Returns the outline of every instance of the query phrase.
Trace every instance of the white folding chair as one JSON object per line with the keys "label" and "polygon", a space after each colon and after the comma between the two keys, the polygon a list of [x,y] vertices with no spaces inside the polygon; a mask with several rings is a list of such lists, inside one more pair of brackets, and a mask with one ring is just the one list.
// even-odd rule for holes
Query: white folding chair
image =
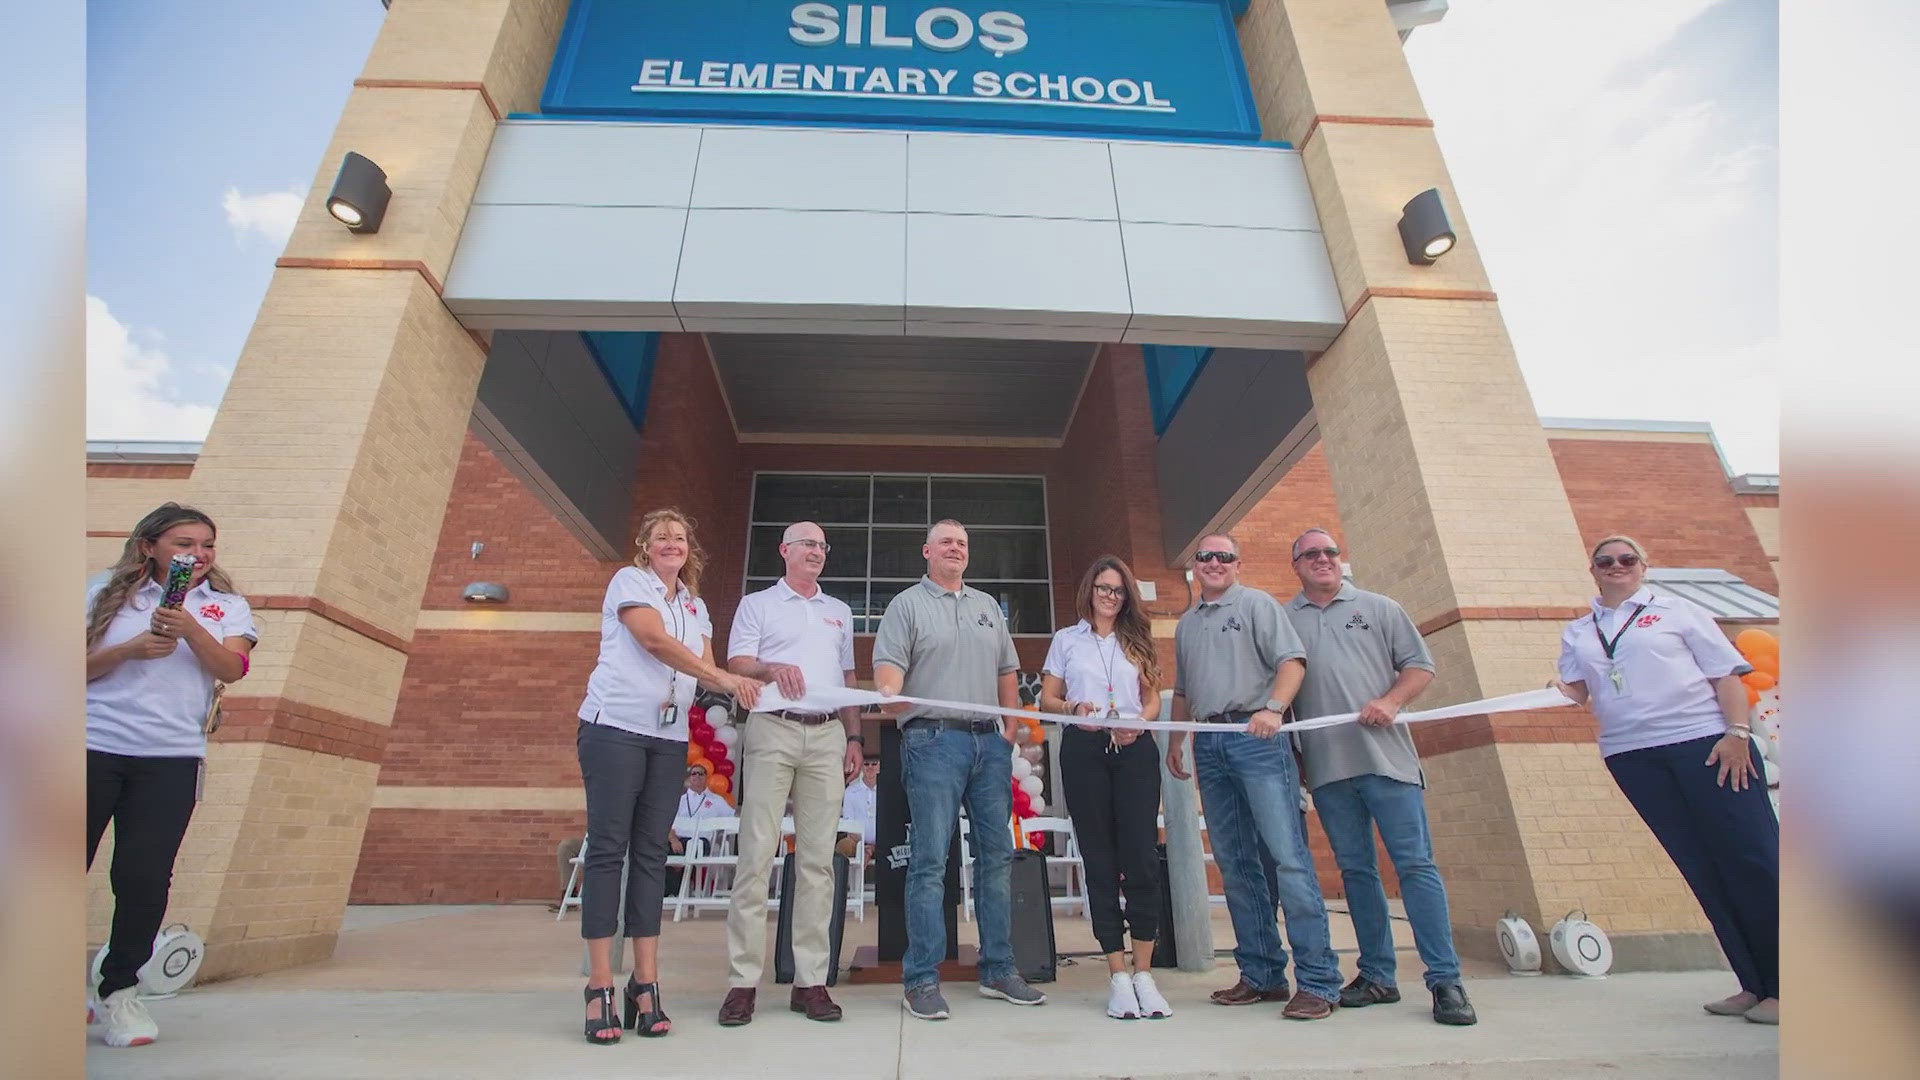
{"label": "white folding chair", "polygon": [[732,872],[738,862],[737,844],[740,820],[737,816],[703,818],[693,823],[693,840],[706,840],[704,853],[694,854],[698,843],[689,843],[682,859],[685,867],[680,894],[680,905],[674,921],[681,921],[683,911],[690,911],[695,914],[707,909],[725,909],[730,902]]}
{"label": "white folding chair", "polygon": [[853,912],[857,921],[864,922],[864,910],[867,903],[866,888],[866,859],[863,836],[864,823],[858,819],[842,817],[837,826],[836,836],[850,834],[856,838],[854,855],[850,860],[849,890],[847,900],[849,910]]}
{"label": "white folding chair", "polygon": [[1066,886],[1064,895],[1049,898],[1053,907],[1073,909],[1090,918],[1090,908],[1086,901],[1084,861],[1079,849],[1071,820],[1067,818],[1037,816],[1023,821],[1020,826],[1029,834],[1050,834],[1062,838],[1059,843],[1060,854],[1046,856],[1049,884],[1052,880],[1052,872],[1057,866],[1066,868]]}
{"label": "white folding chair", "polygon": [[571,868],[555,920],[562,921],[568,908],[580,906],[580,891],[582,884],[582,872],[587,840],[583,835],[582,848],[569,860]]}
{"label": "white folding chair", "polygon": [[783,899],[780,889],[785,861],[795,834],[795,823],[792,814],[782,817],[780,825],[780,838],[771,861],[768,908],[772,911],[777,912]]}

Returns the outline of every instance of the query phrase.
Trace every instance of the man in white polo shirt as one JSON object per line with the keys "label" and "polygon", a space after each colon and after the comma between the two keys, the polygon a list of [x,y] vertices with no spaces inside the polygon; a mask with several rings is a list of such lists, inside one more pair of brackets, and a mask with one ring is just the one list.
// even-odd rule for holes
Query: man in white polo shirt
{"label": "man in white polo shirt", "polygon": [[[862,766],[856,709],[842,709],[840,713],[756,712],[750,714],[741,743],[745,785],[740,800],[739,858],[728,916],[729,989],[718,1014],[721,1026],[738,1026],[750,1022],[764,965],[766,903],[771,862],[781,838],[780,818],[790,796],[793,804],[795,866],[793,944],[795,970],[790,1009],[813,1020],[834,1021],[842,1015],[826,989],[833,879],[832,856],[845,784]],[[777,685],[787,700],[799,701],[810,687],[843,687],[854,677],[852,614],[847,604],[824,593],[818,582],[830,550],[822,528],[813,522],[799,522],[786,529],[779,549],[788,572],[771,587],[743,598],[730,632],[728,667],[735,673]]]}

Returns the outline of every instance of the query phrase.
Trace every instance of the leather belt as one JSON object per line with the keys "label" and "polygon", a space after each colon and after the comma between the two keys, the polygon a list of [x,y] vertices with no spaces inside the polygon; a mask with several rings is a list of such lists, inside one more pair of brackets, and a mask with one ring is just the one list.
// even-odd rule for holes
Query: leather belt
{"label": "leather belt", "polygon": [[834,718],[832,714],[824,713],[811,713],[788,710],[776,710],[768,714],[808,726],[815,726],[826,723]]}
{"label": "leather belt", "polygon": [[967,731],[975,733],[1000,732],[1004,722],[994,718],[976,718],[916,717],[908,720],[902,726],[903,730],[919,725],[939,727],[945,729]]}
{"label": "leather belt", "polygon": [[1253,711],[1228,711],[1206,718],[1206,722],[1220,724],[1240,724],[1247,723],[1252,715]]}

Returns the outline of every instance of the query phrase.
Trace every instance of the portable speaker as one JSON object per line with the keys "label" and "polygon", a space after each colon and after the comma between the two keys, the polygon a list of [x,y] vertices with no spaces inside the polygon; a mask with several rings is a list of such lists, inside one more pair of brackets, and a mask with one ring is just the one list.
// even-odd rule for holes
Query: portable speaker
{"label": "portable speaker", "polygon": [[1605,976],[1613,962],[1613,951],[1606,935],[1599,927],[1587,920],[1585,910],[1575,909],[1554,926],[1550,934],[1550,944],[1556,960],[1571,973],[1584,977],[1597,978]]}
{"label": "portable speaker", "polygon": [[1512,975],[1537,975],[1541,973],[1542,955],[1539,943],[1529,923],[1512,911],[1508,911],[1496,924],[1496,937],[1499,950],[1505,959]]}

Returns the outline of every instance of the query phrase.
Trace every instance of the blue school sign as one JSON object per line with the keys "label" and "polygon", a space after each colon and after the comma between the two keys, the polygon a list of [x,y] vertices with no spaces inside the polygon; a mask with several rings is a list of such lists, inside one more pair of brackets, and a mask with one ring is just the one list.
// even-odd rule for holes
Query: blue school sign
{"label": "blue school sign", "polygon": [[1258,140],[1260,128],[1232,20],[1232,0],[1004,0],[982,3],[795,3],[790,0],[573,0],[541,104],[546,116],[1027,130],[1066,134],[1153,136],[1240,142]]}

